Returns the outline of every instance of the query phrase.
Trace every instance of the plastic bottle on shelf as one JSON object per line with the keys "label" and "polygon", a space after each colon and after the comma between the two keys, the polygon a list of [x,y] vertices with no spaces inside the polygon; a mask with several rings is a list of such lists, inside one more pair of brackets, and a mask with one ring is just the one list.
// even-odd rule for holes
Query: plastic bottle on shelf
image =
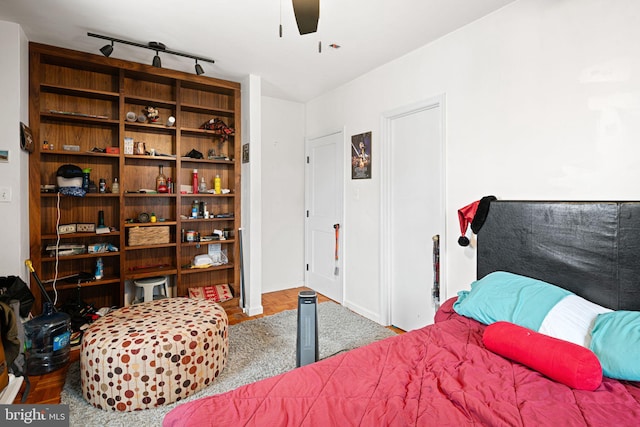
{"label": "plastic bottle on shelf", "polygon": [[221,194],[221,180],[219,175],[217,173],[214,180],[214,186],[215,194]]}
{"label": "plastic bottle on shelf", "polygon": [[192,190],[193,194],[198,194],[199,190],[198,183],[198,171],[197,169],[193,169],[192,176]]}
{"label": "plastic bottle on shelf", "polygon": [[119,193],[119,184],[118,179],[119,178],[115,177],[112,184],[111,188],[111,192],[114,193]]}
{"label": "plastic bottle on shelf", "polygon": [[196,218],[198,217],[199,209],[199,204],[198,200],[194,200],[192,204],[191,216],[192,218]]}
{"label": "plastic bottle on shelf", "polygon": [[163,172],[163,165],[159,165],[159,173],[157,177],[156,178],[156,191],[159,193],[167,193],[167,181],[166,177]]}
{"label": "plastic bottle on shelf", "polygon": [[205,178],[203,177],[201,177],[201,179],[199,187],[199,192],[202,193],[206,193],[207,189],[207,184],[206,186]]}
{"label": "plastic bottle on shelf", "polygon": [[96,261],[96,265],[95,276],[96,280],[101,280],[103,276],[103,271],[104,267],[102,258],[100,256]]}
{"label": "plastic bottle on shelf", "polygon": [[82,188],[85,192],[89,192],[90,176],[91,168],[85,168],[81,170],[83,173]]}

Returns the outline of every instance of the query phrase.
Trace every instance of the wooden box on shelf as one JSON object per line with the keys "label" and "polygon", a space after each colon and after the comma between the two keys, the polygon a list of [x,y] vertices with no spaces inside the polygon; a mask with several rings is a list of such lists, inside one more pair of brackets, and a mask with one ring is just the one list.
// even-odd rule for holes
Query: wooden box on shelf
{"label": "wooden box on shelf", "polygon": [[129,228],[129,238],[128,242],[129,246],[139,246],[148,245],[165,244],[170,242],[170,231],[168,226],[156,226],[152,227],[135,227]]}

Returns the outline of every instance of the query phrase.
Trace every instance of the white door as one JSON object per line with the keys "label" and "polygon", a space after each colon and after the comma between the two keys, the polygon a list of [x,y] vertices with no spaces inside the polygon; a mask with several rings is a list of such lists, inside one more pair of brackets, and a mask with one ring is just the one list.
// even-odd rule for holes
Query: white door
{"label": "white door", "polygon": [[305,229],[305,281],[307,286],[341,304],[343,300],[342,241],[343,232],[340,228],[336,234],[336,227],[342,227],[343,209],[343,151],[344,139],[342,131],[306,141],[305,197],[306,214]]}
{"label": "white door", "polygon": [[422,327],[433,322],[435,308],[432,293],[434,281],[433,252],[433,237],[437,235],[444,241],[444,174],[442,102],[427,104],[397,113],[387,119],[387,134],[389,145],[387,163],[388,180],[387,187],[388,191],[383,201],[387,230],[382,244],[387,246],[390,314],[391,324],[407,331]]}

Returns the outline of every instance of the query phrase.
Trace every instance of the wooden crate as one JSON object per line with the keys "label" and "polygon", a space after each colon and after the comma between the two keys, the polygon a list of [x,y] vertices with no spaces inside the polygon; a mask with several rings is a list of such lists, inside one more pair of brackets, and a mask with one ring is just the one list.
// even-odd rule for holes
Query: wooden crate
{"label": "wooden crate", "polygon": [[134,227],[129,230],[129,235],[128,246],[134,246],[150,245],[161,244],[165,244],[170,242],[170,237],[169,226],[156,226],[152,227]]}

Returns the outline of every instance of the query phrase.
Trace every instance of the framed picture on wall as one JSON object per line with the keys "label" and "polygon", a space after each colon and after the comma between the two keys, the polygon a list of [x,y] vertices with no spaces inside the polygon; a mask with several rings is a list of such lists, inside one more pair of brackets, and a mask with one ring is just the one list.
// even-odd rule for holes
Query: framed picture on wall
{"label": "framed picture on wall", "polygon": [[372,134],[370,131],[365,133],[351,136],[352,158],[352,179],[371,179],[371,138]]}
{"label": "framed picture on wall", "polygon": [[242,163],[248,163],[249,161],[249,144],[247,143],[242,146]]}
{"label": "framed picture on wall", "polygon": [[21,122],[20,124],[21,132],[21,140],[20,144],[22,149],[31,153],[34,149],[34,145],[32,133],[28,126]]}

